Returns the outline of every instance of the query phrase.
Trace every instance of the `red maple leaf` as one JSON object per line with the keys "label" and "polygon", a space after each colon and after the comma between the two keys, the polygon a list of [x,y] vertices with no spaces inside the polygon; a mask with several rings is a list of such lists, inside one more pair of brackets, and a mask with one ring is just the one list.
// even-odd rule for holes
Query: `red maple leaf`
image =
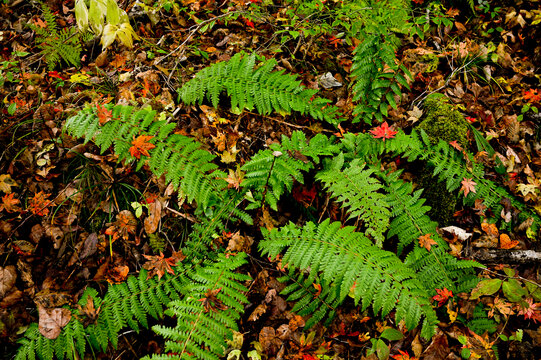
{"label": "red maple leaf", "polygon": [[453,297],[452,291],[448,290],[445,286],[443,289],[436,289],[437,295],[433,296],[432,299],[436,301],[438,301],[438,307],[440,307],[450,298],[448,297]]}
{"label": "red maple leaf", "polygon": [[108,109],[104,106],[97,105],[97,113],[100,125],[103,125],[108,122],[111,118],[112,110],[106,110]]}
{"label": "red maple leaf", "polygon": [[461,181],[462,186],[460,190],[460,191],[464,191],[464,196],[466,196],[471,192],[476,193],[476,191],[475,187],[477,184],[471,178],[469,179],[464,177],[463,180],[464,181]]}
{"label": "red maple leaf", "polygon": [[531,319],[535,321],[533,322],[541,322],[541,313],[539,312],[541,303],[533,303],[533,299],[532,298],[528,298],[527,300],[526,298],[526,306],[522,306],[518,313],[518,315],[524,315],[525,320],[526,319]]}
{"label": "red maple leaf", "polygon": [[148,142],[151,138],[152,140],[153,136],[140,135],[132,141],[132,145],[129,150],[130,154],[137,159],[141,159],[140,158],[141,155],[150,156],[148,150],[150,150],[156,147],[154,144]]}
{"label": "red maple leaf", "polygon": [[527,90],[523,92],[523,97],[525,100],[529,100],[528,103],[536,103],[541,101],[541,94],[538,93],[539,89],[530,89],[532,90]]}
{"label": "red maple leaf", "polygon": [[254,29],[255,29],[255,25],[251,20],[244,18],[245,25]]}
{"label": "red maple leaf", "polygon": [[374,138],[383,138],[383,142],[387,139],[394,138],[395,134],[397,134],[397,131],[393,131],[389,126],[387,122],[384,122],[384,123],[370,131],[373,135]]}
{"label": "red maple leaf", "polygon": [[399,360],[416,360],[418,359],[414,357],[410,357],[410,355],[406,352],[399,350],[398,350],[400,354],[391,356],[392,359]]}
{"label": "red maple leaf", "polygon": [[419,237],[419,244],[420,246],[426,248],[429,252],[431,249],[431,247],[432,245],[436,245],[437,243],[436,241],[430,238],[431,234],[429,233]]}

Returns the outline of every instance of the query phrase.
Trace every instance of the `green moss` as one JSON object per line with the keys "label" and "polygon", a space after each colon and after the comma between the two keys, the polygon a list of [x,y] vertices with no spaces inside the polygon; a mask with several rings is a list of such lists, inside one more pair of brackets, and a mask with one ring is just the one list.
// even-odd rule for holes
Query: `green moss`
{"label": "green moss", "polygon": [[469,128],[467,123],[463,116],[449,103],[446,97],[442,96],[430,97],[425,100],[424,106],[426,117],[418,126],[422,129],[429,135],[434,144],[441,140],[448,142],[456,140],[464,147],[468,146],[467,132]]}
{"label": "green moss", "polygon": [[[424,130],[435,145],[440,139],[449,142],[455,140],[465,148],[468,148],[468,142],[467,133],[469,128],[467,123],[461,114],[450,104],[445,96],[440,95],[427,98],[425,101],[424,106],[426,116],[424,120],[419,124],[419,128]],[[448,192],[444,182],[436,181],[432,173],[432,169],[425,166],[421,172],[419,179],[419,185],[424,189],[423,196],[427,200],[427,204],[432,207],[429,216],[443,226],[447,225],[452,221],[457,201],[456,196]]]}
{"label": "green moss", "polygon": [[424,72],[426,73],[430,73],[436,70],[439,64],[439,57],[435,54],[431,53],[427,53],[427,54],[421,56],[420,61],[428,66]]}

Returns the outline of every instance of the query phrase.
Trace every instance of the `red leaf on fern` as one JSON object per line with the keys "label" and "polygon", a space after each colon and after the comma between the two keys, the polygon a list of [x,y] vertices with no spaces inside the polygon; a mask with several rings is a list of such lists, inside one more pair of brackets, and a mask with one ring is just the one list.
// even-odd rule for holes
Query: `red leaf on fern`
{"label": "red leaf on fern", "polygon": [[373,135],[374,138],[383,138],[383,142],[387,139],[394,138],[395,134],[397,134],[397,131],[393,131],[389,126],[387,122],[384,122],[383,124],[377,127],[370,131]]}

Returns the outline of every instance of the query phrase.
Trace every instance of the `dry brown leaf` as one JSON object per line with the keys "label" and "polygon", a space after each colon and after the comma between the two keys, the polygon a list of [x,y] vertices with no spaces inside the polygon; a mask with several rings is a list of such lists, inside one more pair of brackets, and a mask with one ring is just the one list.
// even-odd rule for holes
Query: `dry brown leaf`
{"label": "dry brown leaf", "polygon": [[42,335],[47,338],[52,340],[58,337],[63,327],[65,327],[69,322],[71,318],[71,314],[70,310],[65,308],[61,308],[47,309],[42,306],[38,304],[39,318],[39,330]]}
{"label": "dry brown leaf", "polygon": [[1,299],[8,294],[15,284],[17,277],[16,269],[14,265],[9,265],[5,267],[0,267],[0,299]]}
{"label": "dry brown leaf", "polygon": [[249,314],[248,321],[257,321],[261,315],[265,314],[267,310],[267,307],[265,303],[258,305],[250,315]]}
{"label": "dry brown leaf", "polygon": [[293,315],[289,322],[289,330],[293,332],[297,330],[300,327],[304,327],[305,323],[304,319],[301,316],[297,315]]}
{"label": "dry brown leaf", "polygon": [[156,199],[148,205],[149,215],[145,218],[144,223],[144,228],[147,234],[153,234],[158,228],[159,223],[162,216],[162,203],[160,199]]}

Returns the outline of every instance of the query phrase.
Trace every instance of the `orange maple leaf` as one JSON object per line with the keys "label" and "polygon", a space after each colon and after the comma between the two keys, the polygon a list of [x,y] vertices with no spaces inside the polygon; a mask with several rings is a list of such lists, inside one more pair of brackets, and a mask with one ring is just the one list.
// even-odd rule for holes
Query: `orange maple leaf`
{"label": "orange maple leaf", "polygon": [[519,241],[517,240],[511,240],[509,236],[506,234],[501,234],[500,237],[500,249],[511,249],[518,245]]}
{"label": "orange maple leaf", "polygon": [[431,246],[434,245],[438,244],[437,243],[436,241],[430,238],[431,234],[429,232],[428,234],[421,236],[417,239],[419,239],[419,244],[420,246],[425,248],[429,251],[431,250]]}
{"label": "orange maple leaf", "polygon": [[19,204],[21,200],[14,198],[15,193],[9,193],[11,194],[7,194],[2,197],[2,202],[0,205],[0,212],[4,210],[5,210],[9,213],[10,213],[22,210],[16,205]]}
{"label": "orange maple leaf", "polygon": [[35,215],[41,216],[45,216],[49,214],[49,210],[48,207],[52,205],[52,201],[47,198],[52,194],[46,194],[41,191],[35,194],[33,198],[30,201],[27,209]]}
{"label": "orange maple leaf", "polygon": [[477,184],[471,178],[469,179],[464,177],[463,180],[464,181],[461,181],[462,186],[460,190],[460,191],[464,191],[464,196],[466,196],[471,192],[476,193],[476,191],[475,187]]}
{"label": "orange maple leaf", "polygon": [[111,118],[112,110],[106,110],[108,109],[104,106],[97,105],[97,113],[100,125],[103,125],[108,122]]}
{"label": "orange maple leaf", "polygon": [[130,154],[137,159],[141,159],[140,158],[141,155],[150,156],[150,155],[148,151],[156,147],[154,144],[148,142],[148,140],[152,139],[154,137],[152,136],[141,135],[136,138],[134,136],[134,139],[131,144],[133,145],[129,150]]}

